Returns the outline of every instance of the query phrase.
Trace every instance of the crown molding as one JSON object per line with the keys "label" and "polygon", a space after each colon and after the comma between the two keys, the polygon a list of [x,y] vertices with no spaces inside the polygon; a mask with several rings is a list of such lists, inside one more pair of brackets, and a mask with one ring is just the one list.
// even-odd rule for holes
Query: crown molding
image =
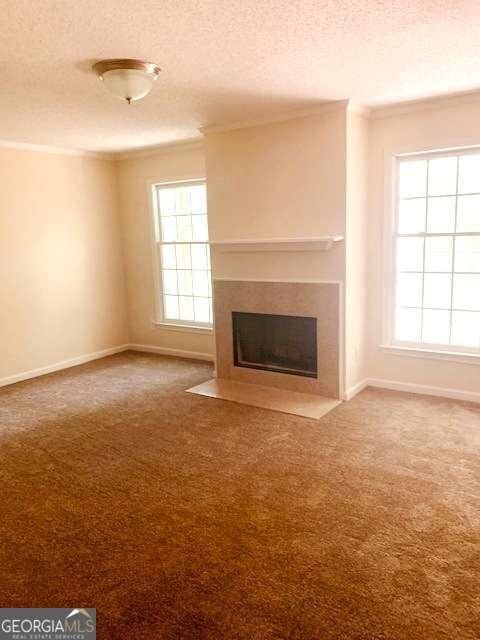
{"label": "crown molding", "polygon": [[[197,130],[203,135],[225,132],[286,121],[316,115],[320,115],[342,109],[374,120],[418,112],[452,107],[463,104],[480,104],[480,90],[465,92],[375,106],[368,106],[352,100],[331,101],[320,103],[315,107],[284,112],[259,118],[216,125],[206,125]],[[67,148],[10,140],[0,139],[0,149],[12,149],[62,155],[94,158],[113,161],[121,161],[183,151],[198,150],[203,148],[203,138],[196,137],[186,140],[129,150],[117,151],[95,151],[72,148]]]}
{"label": "crown molding", "polygon": [[60,147],[14,141],[0,139],[0,148],[7,149],[13,149],[27,151],[31,151],[51,154],[86,157],[90,157],[100,159],[112,159],[111,154],[99,152],[69,148],[64,148]]}
{"label": "crown molding", "polygon": [[347,109],[349,100],[342,100],[340,101],[330,101],[321,103],[315,107],[303,109],[288,111],[273,115],[241,121],[216,125],[207,125],[198,129],[204,136],[213,133],[221,133],[239,129],[249,128],[263,125],[277,123],[300,118],[316,115],[320,115],[341,109]]}
{"label": "crown molding", "polygon": [[422,111],[446,108],[462,104],[476,103],[480,103],[480,90],[466,92],[439,96],[422,99],[393,103],[395,104],[379,106],[370,108],[370,118],[376,119],[412,113]]}
{"label": "crown molding", "polygon": [[196,138],[191,140],[168,144],[152,146],[139,149],[112,154],[111,157],[117,161],[122,161],[132,159],[172,153],[182,151],[198,150],[203,148],[203,140],[199,138]]}

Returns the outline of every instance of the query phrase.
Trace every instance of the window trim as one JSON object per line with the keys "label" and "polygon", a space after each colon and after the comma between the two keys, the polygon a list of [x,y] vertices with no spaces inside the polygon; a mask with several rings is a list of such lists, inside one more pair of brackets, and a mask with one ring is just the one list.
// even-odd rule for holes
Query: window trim
{"label": "window trim", "polygon": [[383,248],[384,261],[383,276],[383,310],[381,342],[379,348],[384,352],[394,355],[432,359],[471,364],[480,364],[480,348],[472,347],[415,342],[395,340],[394,336],[395,320],[396,280],[398,205],[397,188],[398,190],[399,161],[407,157],[412,159],[425,160],[450,156],[454,154],[470,155],[480,153],[480,145],[447,145],[438,149],[418,150],[384,151],[384,219]]}
{"label": "window trim", "polygon": [[184,185],[193,186],[201,184],[206,186],[206,177],[196,177],[176,180],[162,181],[148,181],[148,199],[149,203],[152,251],[153,280],[154,288],[154,317],[151,321],[153,325],[165,330],[196,333],[213,333],[213,323],[207,323],[170,319],[165,319],[163,296],[163,282],[160,244],[207,244],[210,252],[210,241],[194,241],[187,243],[178,243],[174,242],[160,243],[160,232],[158,224],[159,218],[157,191],[158,187],[166,188],[171,187],[178,187]]}

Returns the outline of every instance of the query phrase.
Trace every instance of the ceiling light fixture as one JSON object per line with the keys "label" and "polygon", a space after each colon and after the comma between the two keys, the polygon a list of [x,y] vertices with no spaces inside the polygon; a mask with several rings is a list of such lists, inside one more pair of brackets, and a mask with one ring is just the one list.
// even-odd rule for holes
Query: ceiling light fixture
{"label": "ceiling light fixture", "polygon": [[100,61],[93,65],[92,69],[100,78],[103,82],[107,90],[115,96],[130,103],[144,97],[151,91],[154,82],[159,75],[160,69],[156,64],[134,59],[109,59]]}

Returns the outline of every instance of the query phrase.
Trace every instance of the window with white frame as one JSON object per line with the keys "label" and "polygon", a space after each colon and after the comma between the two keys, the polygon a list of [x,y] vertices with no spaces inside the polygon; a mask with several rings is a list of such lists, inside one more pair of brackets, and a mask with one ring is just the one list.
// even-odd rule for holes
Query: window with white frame
{"label": "window with white frame", "polygon": [[462,151],[397,157],[396,212],[394,238],[394,284],[393,343],[458,352],[480,352],[480,150]]}
{"label": "window with white frame", "polygon": [[190,181],[155,185],[153,189],[155,238],[158,275],[157,305],[159,320],[166,323],[187,326],[212,327],[212,296],[210,254],[208,240],[206,185],[204,181]]}

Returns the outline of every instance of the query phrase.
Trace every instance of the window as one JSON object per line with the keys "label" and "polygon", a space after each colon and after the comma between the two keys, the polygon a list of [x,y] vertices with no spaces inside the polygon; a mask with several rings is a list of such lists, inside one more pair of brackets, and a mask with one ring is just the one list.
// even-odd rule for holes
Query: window
{"label": "window", "polygon": [[158,280],[157,312],[162,322],[187,326],[212,327],[212,299],[210,255],[208,237],[206,186],[204,181],[190,181],[178,183],[155,185],[153,189],[156,254],[156,267],[161,276]]}
{"label": "window", "polygon": [[393,344],[460,352],[480,352],[480,152],[476,150],[398,157],[397,163],[396,215],[394,237],[395,278],[394,283]]}

